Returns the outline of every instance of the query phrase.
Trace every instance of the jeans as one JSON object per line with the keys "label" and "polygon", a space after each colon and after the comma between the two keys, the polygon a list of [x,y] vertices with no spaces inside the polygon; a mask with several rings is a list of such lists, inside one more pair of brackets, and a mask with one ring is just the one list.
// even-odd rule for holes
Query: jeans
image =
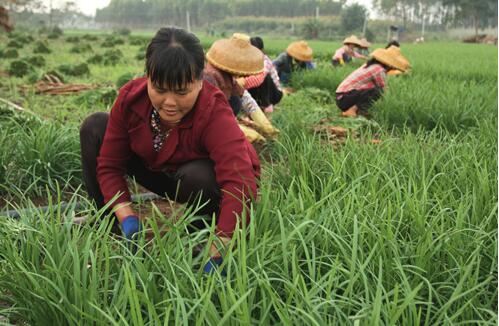
{"label": "jeans", "polygon": [[361,112],[366,112],[372,105],[376,101],[381,97],[383,93],[383,89],[378,87],[365,90],[353,90],[346,93],[339,94],[338,92],[336,95],[336,103],[341,111],[346,111],[354,105],[356,105]]}

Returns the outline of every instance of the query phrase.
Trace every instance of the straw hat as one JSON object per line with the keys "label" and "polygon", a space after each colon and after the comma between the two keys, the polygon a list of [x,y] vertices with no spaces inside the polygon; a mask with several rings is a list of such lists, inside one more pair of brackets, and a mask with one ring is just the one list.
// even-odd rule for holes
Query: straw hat
{"label": "straw hat", "polygon": [[286,52],[292,57],[297,60],[302,61],[311,61],[313,57],[313,52],[312,47],[311,49],[306,41],[295,41],[297,42],[293,42],[287,47]]}
{"label": "straw hat", "polygon": [[262,72],[264,68],[263,53],[258,49],[250,44],[249,36],[240,33],[236,33],[229,39],[223,39],[215,41],[210,48],[206,55],[206,59],[210,64],[219,69],[234,75],[245,76],[257,74]]}
{"label": "straw hat", "polygon": [[362,46],[362,42],[361,41],[357,36],[353,35],[350,36],[344,39],[343,44],[351,44],[356,45],[361,47]]}
{"label": "straw hat", "polygon": [[232,37],[246,41],[249,43],[250,43],[250,36],[246,34],[242,33],[233,33]]}
{"label": "straw hat", "polygon": [[393,45],[388,48],[392,53],[396,54],[403,65],[405,70],[403,71],[406,71],[410,69],[411,68],[410,65],[409,61],[402,55],[401,50],[399,47]]}
{"label": "straw hat", "polygon": [[391,47],[387,49],[382,49],[382,48],[374,50],[371,54],[371,57],[388,66],[395,69],[399,70],[403,72],[407,71],[410,67],[408,60],[404,57],[402,55],[399,49],[395,47]]}
{"label": "straw hat", "polygon": [[369,48],[372,44],[369,42],[368,42],[366,38],[363,38],[359,41],[361,41],[361,43],[360,47],[365,48]]}
{"label": "straw hat", "polygon": [[388,73],[385,73],[389,76],[397,76],[403,74],[403,72],[399,70],[395,69],[392,69],[386,72]]}

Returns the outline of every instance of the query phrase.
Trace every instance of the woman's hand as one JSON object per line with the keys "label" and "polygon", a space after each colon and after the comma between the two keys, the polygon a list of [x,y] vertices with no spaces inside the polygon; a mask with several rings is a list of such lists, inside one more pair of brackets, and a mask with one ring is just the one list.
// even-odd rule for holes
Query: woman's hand
{"label": "woman's hand", "polygon": [[209,251],[210,257],[215,258],[221,257],[221,255],[217,247],[219,244],[220,241],[223,246],[224,248],[227,247],[228,244],[231,240],[231,238],[218,236],[220,237],[217,237],[219,241],[213,241],[211,244]]}
{"label": "woman's hand", "polygon": [[131,215],[136,215],[131,206],[133,204],[130,202],[125,202],[115,205],[114,209],[114,213],[120,222],[120,223],[126,218]]}
{"label": "woman's hand", "polygon": [[129,247],[134,254],[137,249],[133,242],[135,239],[136,234],[142,230],[142,226],[139,217],[135,213],[131,207],[131,202],[125,202],[115,206],[114,212],[120,223],[123,234],[131,246]]}
{"label": "woman's hand", "polygon": [[[203,269],[203,272],[207,274],[211,274],[215,272],[222,264],[223,262],[223,258],[221,257],[217,257],[219,258],[210,258],[208,262],[205,265]],[[221,271],[221,275],[226,277],[226,273],[225,269],[222,269]]]}
{"label": "woman's hand", "polygon": [[142,226],[138,216],[130,215],[121,221],[121,225],[122,231],[126,239],[126,244],[129,250],[134,254],[138,251],[137,250],[136,235],[142,230]]}
{"label": "woman's hand", "polygon": [[134,240],[135,235],[141,230],[141,225],[140,221],[138,217],[134,215],[131,215],[126,217],[122,222],[121,220],[121,225],[124,236],[129,240]]}
{"label": "woman's hand", "polygon": [[[231,238],[225,237],[218,237],[218,241],[214,241],[211,245],[209,250],[210,258],[203,268],[203,272],[209,274],[213,273],[223,264],[223,259],[217,247],[217,243],[221,242],[220,246],[221,244],[225,248],[231,240]],[[226,272],[224,268],[220,272],[222,276],[226,276]]]}

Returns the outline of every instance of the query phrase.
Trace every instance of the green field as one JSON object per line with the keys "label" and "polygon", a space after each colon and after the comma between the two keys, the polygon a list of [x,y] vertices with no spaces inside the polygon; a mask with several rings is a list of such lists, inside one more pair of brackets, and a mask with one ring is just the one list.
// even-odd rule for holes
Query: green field
{"label": "green field", "polygon": [[[203,274],[200,269],[207,255],[192,256],[193,249],[211,239],[208,231],[188,235],[184,228],[192,217],[187,211],[185,220],[173,225],[159,208],[152,211],[149,222],[156,235],[149,243],[142,237],[137,255],[132,255],[120,239],[110,234],[108,224],[73,226],[71,218],[86,213],[91,220],[102,218],[86,200],[81,184],[78,130],[80,122],[92,112],[109,110],[115,98],[117,81],[124,74],[141,74],[145,63],[140,58],[150,32],[120,38],[125,44],[102,48],[105,35],[98,34],[96,40],[86,40],[75,30],[56,40],[46,40],[52,54],[42,54],[46,64],[29,70],[24,77],[0,77],[0,96],[34,113],[18,112],[0,101],[0,211],[50,205],[49,211],[23,210],[19,220],[0,216],[0,324],[61,325],[183,324],[266,325],[284,324],[305,325],[345,324],[382,325],[497,324],[497,199],[497,70],[497,46],[452,43],[402,44],[402,50],[414,69],[407,75],[390,79],[385,96],[373,106],[371,119],[341,119],[334,101],[334,89],[355,67],[332,69],[328,60],[340,43],[311,42],[319,69],[293,76],[294,94],[285,97],[273,114],[272,121],[281,131],[279,138],[260,147],[263,169],[259,200],[252,213],[251,224],[237,235],[226,257],[227,276]],[[97,83],[99,88],[71,95],[39,95],[30,86],[46,72],[61,70],[60,64],[80,64],[111,49],[120,49],[116,64],[89,64],[89,73],[80,77],[62,74],[66,83]],[[12,62],[33,56],[33,40],[18,49],[19,58],[4,58],[11,40],[0,33],[0,71],[10,71]],[[314,131],[314,126],[325,122],[350,129],[350,136],[340,141]],[[267,51],[273,57],[285,48],[289,41],[264,39]],[[172,228],[168,233],[159,235],[158,219]],[[71,203],[63,209],[58,205],[62,199]],[[201,37],[207,47],[213,39]],[[67,40],[78,35],[76,44]],[[78,44],[80,53],[70,52]]]}

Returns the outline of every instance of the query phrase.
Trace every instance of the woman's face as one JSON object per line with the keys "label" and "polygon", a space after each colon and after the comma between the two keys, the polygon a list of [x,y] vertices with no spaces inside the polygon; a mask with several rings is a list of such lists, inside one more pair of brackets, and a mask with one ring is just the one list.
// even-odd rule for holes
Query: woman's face
{"label": "woman's face", "polygon": [[351,44],[347,44],[346,47],[346,52],[349,54],[353,54],[354,50],[354,46]]}
{"label": "woman's face", "polygon": [[162,121],[166,124],[176,124],[186,115],[192,110],[197,99],[199,93],[202,88],[202,80],[197,80],[193,82],[186,84],[184,88],[172,90],[161,88],[160,86],[153,84],[149,77],[147,86],[148,94],[154,108],[156,109],[160,116]]}

